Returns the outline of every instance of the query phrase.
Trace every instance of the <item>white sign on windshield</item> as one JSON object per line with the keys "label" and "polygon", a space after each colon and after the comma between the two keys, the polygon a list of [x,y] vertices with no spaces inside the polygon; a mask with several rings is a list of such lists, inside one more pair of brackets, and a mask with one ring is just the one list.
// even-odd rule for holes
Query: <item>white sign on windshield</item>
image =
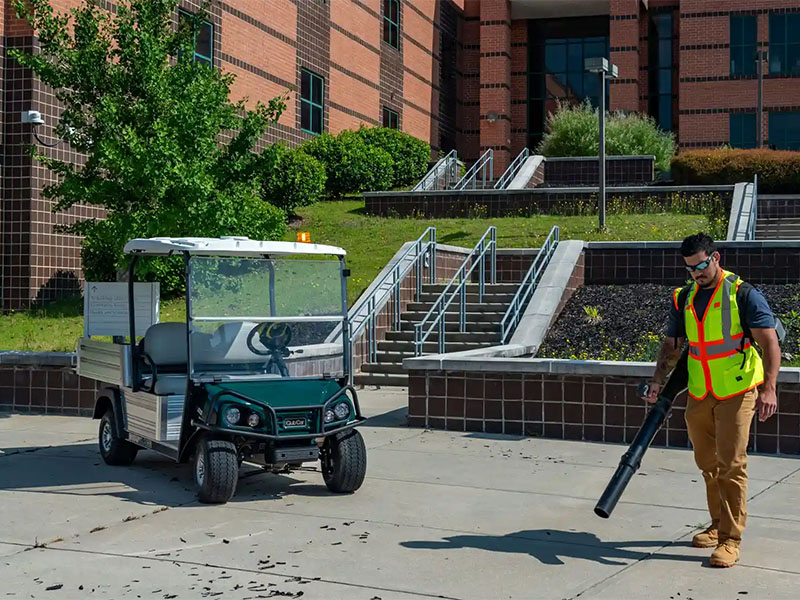
{"label": "white sign on windshield", "polygon": [[[130,330],[128,306],[128,282],[86,282],[84,290],[84,336],[127,336]],[[136,282],[134,286],[134,295],[136,336],[143,336],[150,326],[158,322],[159,316],[159,283]]]}

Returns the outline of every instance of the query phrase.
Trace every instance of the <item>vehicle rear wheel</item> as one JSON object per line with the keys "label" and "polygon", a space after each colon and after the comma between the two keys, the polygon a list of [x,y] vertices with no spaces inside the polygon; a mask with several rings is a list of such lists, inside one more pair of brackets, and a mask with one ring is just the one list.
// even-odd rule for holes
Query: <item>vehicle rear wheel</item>
{"label": "vehicle rear wheel", "polygon": [[195,451],[194,464],[195,481],[198,489],[198,499],[204,503],[226,503],[234,494],[237,486],[239,466],[237,449],[233,443],[225,440],[203,437],[198,443]]}
{"label": "vehicle rear wheel", "polygon": [[116,433],[116,424],[113,409],[109,408],[100,420],[99,431],[99,447],[102,458],[106,464],[118,466],[130,465],[133,461],[138,453],[139,447],[126,440],[120,438]]}
{"label": "vehicle rear wheel", "polygon": [[352,430],[336,434],[327,438],[323,447],[321,459],[323,477],[326,485],[330,491],[337,493],[351,493],[360,488],[364,480],[366,472],[367,460],[365,443],[359,431],[352,429]]}

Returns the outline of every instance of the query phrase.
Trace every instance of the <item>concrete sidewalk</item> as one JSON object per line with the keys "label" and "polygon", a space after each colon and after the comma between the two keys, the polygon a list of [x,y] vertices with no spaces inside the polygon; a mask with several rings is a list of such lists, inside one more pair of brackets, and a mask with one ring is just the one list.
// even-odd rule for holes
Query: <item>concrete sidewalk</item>
{"label": "concrete sidewalk", "polygon": [[651,449],[611,520],[595,518],[592,509],[623,452],[623,446],[408,429],[404,425],[406,394],[398,391],[365,390],[359,394],[370,421],[362,428],[369,450],[368,478],[354,496],[329,495],[317,470],[305,470],[278,477],[245,467],[235,499],[223,507],[198,504],[189,468],[143,451],[131,467],[106,467],[96,450],[96,420],[0,414],[0,598],[263,598],[274,597],[390,599],[431,598],[640,598],[677,600],[723,598],[795,598],[800,581],[800,508],[800,460],[754,456],[750,462],[750,517],[740,566],[725,571],[706,566],[710,551],[691,548],[691,535],[707,521],[702,481],[687,451]]}

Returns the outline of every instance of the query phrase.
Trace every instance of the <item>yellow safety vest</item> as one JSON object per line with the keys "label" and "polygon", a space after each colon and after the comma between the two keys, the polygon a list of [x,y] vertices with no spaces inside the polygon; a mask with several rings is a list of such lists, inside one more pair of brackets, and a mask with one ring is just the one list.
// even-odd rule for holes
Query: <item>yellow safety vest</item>
{"label": "yellow safety vest", "polygon": [[[704,315],[698,315],[694,309],[693,302],[699,288],[696,283],[692,284],[684,309],[685,328],[689,344],[688,372],[689,376],[689,395],[697,401],[709,394],[720,400],[741,394],[763,383],[764,373],[762,360],[749,339],[742,340],[744,334],[735,295],[742,281],[737,275],[724,270],[722,276],[709,302]],[[677,288],[672,296],[676,307],[679,311],[678,296],[681,288]]]}

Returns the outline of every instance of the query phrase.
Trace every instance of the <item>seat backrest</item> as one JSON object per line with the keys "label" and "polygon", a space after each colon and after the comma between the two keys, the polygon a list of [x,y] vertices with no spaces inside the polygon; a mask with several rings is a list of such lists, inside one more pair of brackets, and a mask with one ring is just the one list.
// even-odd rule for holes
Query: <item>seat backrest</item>
{"label": "seat backrest", "polygon": [[143,341],[143,349],[156,366],[168,366],[186,365],[188,360],[187,353],[187,328],[184,322],[164,322],[154,324],[148,328]]}
{"label": "seat backrest", "polygon": [[[212,364],[241,363],[260,361],[264,362],[268,359],[255,354],[248,349],[246,341],[251,330],[259,324],[255,322],[246,322],[237,321],[222,324],[214,333],[209,336],[207,346],[201,357],[195,355],[195,349],[193,345],[193,354],[198,360]],[[253,342],[260,347],[257,337]]]}

